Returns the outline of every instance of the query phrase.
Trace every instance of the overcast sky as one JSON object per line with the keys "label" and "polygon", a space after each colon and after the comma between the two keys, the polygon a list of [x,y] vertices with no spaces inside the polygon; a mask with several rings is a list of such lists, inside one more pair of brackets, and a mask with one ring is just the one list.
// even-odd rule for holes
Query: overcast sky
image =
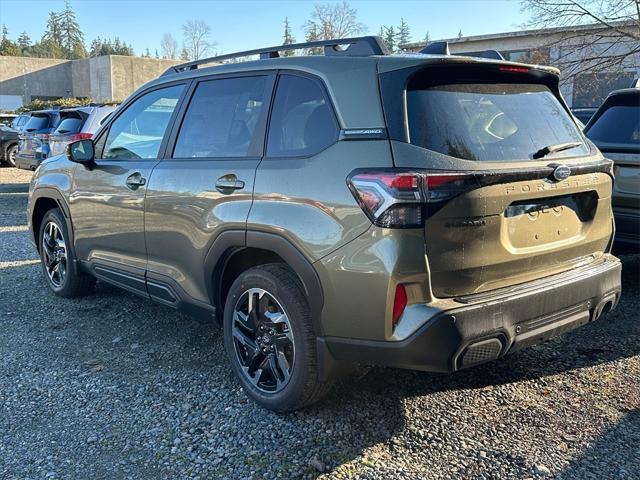
{"label": "overcast sky", "polygon": [[[310,16],[314,4],[323,2],[300,0],[270,1],[264,0],[110,0],[71,0],[84,33],[87,47],[95,37],[117,37],[133,45],[135,52],[140,55],[147,47],[153,55],[158,48],[162,34],[169,31],[181,43],[181,24],[190,19],[203,19],[212,26],[212,39],[218,43],[217,49],[226,53],[281,43],[284,17],[288,17],[297,41],[304,41],[303,24]],[[402,16],[409,25],[414,41],[422,40],[428,30],[432,39],[456,37],[460,29],[465,36],[518,30],[527,17],[522,14],[518,0],[350,0],[350,4],[357,10],[359,20],[366,25],[369,33],[376,34],[382,24],[398,25]],[[11,38],[16,39],[20,32],[26,31],[34,41],[41,38],[49,11],[64,9],[64,0],[0,0],[0,22],[7,26]]]}

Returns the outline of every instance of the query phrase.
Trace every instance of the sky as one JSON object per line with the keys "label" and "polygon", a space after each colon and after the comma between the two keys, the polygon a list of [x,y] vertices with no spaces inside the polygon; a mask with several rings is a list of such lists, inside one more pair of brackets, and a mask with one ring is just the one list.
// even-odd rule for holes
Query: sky
{"label": "sky", "polygon": [[[136,54],[141,54],[148,48],[153,56],[157,48],[160,53],[160,38],[168,31],[180,42],[182,38],[181,24],[190,19],[202,19],[212,27],[211,40],[217,42],[217,51],[226,53],[274,45],[282,43],[283,23],[287,16],[297,41],[304,41],[303,25],[310,16],[315,3],[332,3],[319,0],[284,0],[278,1],[255,0],[70,0],[85,35],[87,47],[95,37],[117,37],[132,45]],[[428,30],[431,40],[456,37],[461,30],[464,36],[513,31],[517,31],[527,18],[520,10],[520,3],[515,0],[349,0],[350,5],[357,10],[358,18],[369,30],[365,33],[377,34],[381,25],[399,25],[401,16],[409,25],[413,41],[422,40]],[[0,23],[7,25],[10,38],[14,39],[25,30],[33,40],[39,40],[43,33],[49,11],[64,9],[64,0],[0,0]]]}

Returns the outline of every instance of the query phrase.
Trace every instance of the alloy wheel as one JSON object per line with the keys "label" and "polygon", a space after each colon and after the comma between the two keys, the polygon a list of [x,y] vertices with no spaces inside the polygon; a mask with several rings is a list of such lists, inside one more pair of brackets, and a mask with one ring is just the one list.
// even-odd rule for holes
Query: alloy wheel
{"label": "alloy wheel", "polygon": [[276,298],[265,290],[258,288],[252,288],[243,293],[238,300],[234,309],[232,323],[232,333],[234,349],[243,374],[250,383],[263,392],[272,393],[280,392],[289,382],[293,366],[295,352],[293,334],[288,316]]}
{"label": "alloy wheel", "polygon": [[67,272],[68,265],[67,260],[67,249],[63,234],[59,226],[55,222],[51,221],[45,225],[42,241],[43,260],[46,272],[52,284],[57,288],[61,287],[64,283]]}

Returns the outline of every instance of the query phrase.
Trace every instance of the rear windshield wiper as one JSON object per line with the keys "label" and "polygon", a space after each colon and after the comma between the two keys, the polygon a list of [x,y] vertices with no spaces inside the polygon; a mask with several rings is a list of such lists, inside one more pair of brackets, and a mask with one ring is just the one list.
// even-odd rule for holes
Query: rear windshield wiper
{"label": "rear windshield wiper", "polygon": [[533,153],[533,159],[539,159],[544,157],[551,153],[559,152],[565,150],[571,149],[582,145],[582,142],[569,142],[565,143],[557,144],[546,146]]}

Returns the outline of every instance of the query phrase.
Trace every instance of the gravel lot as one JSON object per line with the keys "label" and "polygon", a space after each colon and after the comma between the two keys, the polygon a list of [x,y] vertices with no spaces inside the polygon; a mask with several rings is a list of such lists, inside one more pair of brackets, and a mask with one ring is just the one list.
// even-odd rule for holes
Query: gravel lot
{"label": "gravel lot", "polygon": [[372,367],[341,382],[324,402],[292,415],[277,415],[261,409],[246,399],[227,366],[220,330],[101,283],[95,295],[78,300],[56,299],[46,287],[26,230],[26,210],[29,173],[1,167],[0,178],[0,478],[301,478],[540,478],[544,476],[570,479],[640,479],[640,256],[624,256],[624,296],[616,312],[558,340],[516,354],[500,361],[449,376]]}

